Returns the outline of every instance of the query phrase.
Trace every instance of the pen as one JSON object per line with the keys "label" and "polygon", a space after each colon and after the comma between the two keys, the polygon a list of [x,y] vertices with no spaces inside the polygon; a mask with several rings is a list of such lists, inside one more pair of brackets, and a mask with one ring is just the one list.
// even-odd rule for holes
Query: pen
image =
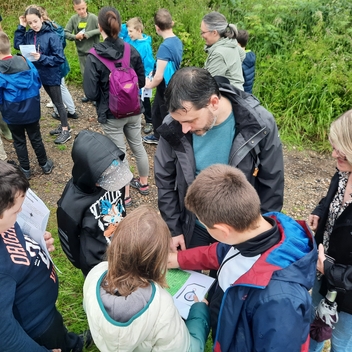
{"label": "pen", "polygon": [[37,49],[38,54],[40,51],[40,44],[38,44]]}

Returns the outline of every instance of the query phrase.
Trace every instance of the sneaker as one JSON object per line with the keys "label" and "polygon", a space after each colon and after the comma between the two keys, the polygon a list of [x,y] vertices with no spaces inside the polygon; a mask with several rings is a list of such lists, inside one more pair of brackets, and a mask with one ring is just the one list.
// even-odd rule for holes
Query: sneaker
{"label": "sneaker", "polygon": [[[46,103],[46,107],[49,108],[54,108],[54,105],[52,101],[50,101],[47,105]],[[64,107],[67,108],[66,104],[64,104]]]}
{"label": "sneaker", "polygon": [[143,130],[145,134],[150,134],[148,133],[152,132],[153,128],[153,125],[150,123],[146,123],[146,124]]}
{"label": "sneaker", "polygon": [[132,206],[132,200],[130,196],[128,198],[127,196],[124,200],[126,209],[127,208]]}
{"label": "sneaker", "polygon": [[139,190],[139,192],[143,195],[148,195],[149,193],[149,188],[148,184],[144,185],[140,183],[140,179],[138,178],[133,178],[130,183],[130,186]]}
{"label": "sneaker", "polygon": [[77,119],[78,119],[78,116],[76,112],[72,113],[72,114],[68,112],[67,115],[68,118]]}
{"label": "sneaker", "polygon": [[53,161],[49,159],[47,159],[47,162],[42,166],[41,167],[44,174],[50,174],[52,172],[54,165]]}
{"label": "sneaker", "polygon": [[60,117],[57,113],[53,112],[54,113],[51,113],[52,118],[53,118],[60,121]]}
{"label": "sneaker", "polygon": [[148,135],[150,136],[145,136],[142,138],[143,142],[144,142],[148,144],[155,144],[157,145],[159,140],[153,135]]}
{"label": "sneaker", "polygon": [[85,96],[81,98],[81,100],[84,104],[85,103],[89,102],[89,99]]}
{"label": "sneaker", "polygon": [[31,172],[29,168],[29,170],[23,169],[25,168],[20,167],[20,169],[23,173],[28,181],[29,179],[30,181],[31,176]]}
{"label": "sneaker", "polygon": [[[51,135],[57,135],[61,134],[62,130],[61,124],[59,124],[57,128],[53,130],[52,130],[48,133]],[[68,125],[68,131],[70,132],[72,131],[70,127]]]}
{"label": "sneaker", "polygon": [[67,141],[71,139],[70,131],[68,130],[61,130],[61,132],[55,140],[54,143],[57,144],[63,144],[67,142]]}

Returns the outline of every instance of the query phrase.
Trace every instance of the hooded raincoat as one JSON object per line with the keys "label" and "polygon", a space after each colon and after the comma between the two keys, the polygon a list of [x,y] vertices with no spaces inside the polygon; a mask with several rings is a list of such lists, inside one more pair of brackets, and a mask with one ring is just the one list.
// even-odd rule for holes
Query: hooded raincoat
{"label": "hooded raincoat", "polygon": [[86,275],[94,266],[102,261],[114,229],[118,222],[125,216],[124,198],[125,188],[114,191],[107,191],[96,185],[101,175],[111,164],[115,160],[119,159],[123,160],[125,156],[109,138],[99,133],[84,130],[76,137],[72,151],[72,157],[74,164],[72,171],[72,177],[67,184],[58,203],[57,215],[59,235],[62,247],[71,262]]}

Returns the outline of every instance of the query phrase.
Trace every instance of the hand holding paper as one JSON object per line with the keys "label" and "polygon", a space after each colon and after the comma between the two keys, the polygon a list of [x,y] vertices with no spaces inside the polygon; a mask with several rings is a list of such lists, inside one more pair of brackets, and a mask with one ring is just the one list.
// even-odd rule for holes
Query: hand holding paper
{"label": "hand holding paper", "polygon": [[37,61],[40,57],[40,53],[38,53],[37,54],[35,45],[21,45],[19,46],[21,53],[21,55],[31,61]]}

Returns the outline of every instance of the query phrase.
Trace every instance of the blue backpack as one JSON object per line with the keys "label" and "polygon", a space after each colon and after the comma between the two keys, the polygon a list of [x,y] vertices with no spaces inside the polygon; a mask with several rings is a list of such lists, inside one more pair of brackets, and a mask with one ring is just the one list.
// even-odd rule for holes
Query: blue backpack
{"label": "blue backpack", "polygon": [[[45,21],[50,27],[58,36],[62,45],[63,49],[65,49],[67,43],[66,42],[65,33],[63,27],[58,24],[54,21]],[[70,66],[65,56],[65,61],[61,66],[61,76],[64,77],[69,73],[70,69]]]}

